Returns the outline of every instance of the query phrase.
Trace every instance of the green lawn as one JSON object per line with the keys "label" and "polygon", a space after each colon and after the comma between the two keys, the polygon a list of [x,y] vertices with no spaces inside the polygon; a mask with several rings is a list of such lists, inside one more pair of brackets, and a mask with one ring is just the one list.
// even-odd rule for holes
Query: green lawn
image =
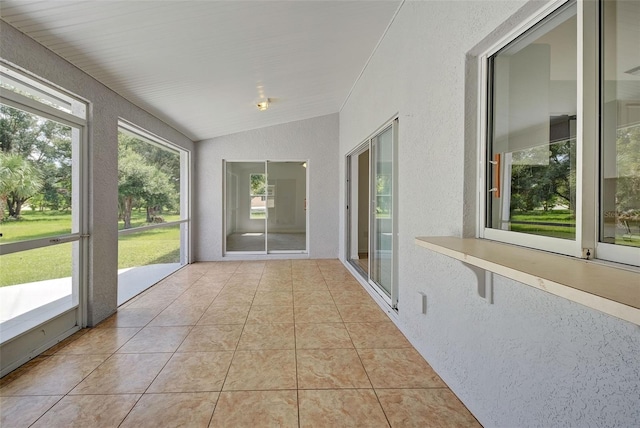
{"label": "green lawn", "polygon": [[[6,255],[0,256],[0,287],[10,285],[71,276],[72,256],[72,242]],[[155,229],[120,236],[118,243],[118,269],[160,263],[178,263],[180,254],[180,225]],[[48,213],[26,211],[21,220],[0,223],[0,232],[4,234],[0,242],[5,243],[70,233],[70,214]],[[145,225],[145,212],[135,213],[132,222],[133,227]],[[165,221],[179,220],[179,215],[163,215]],[[119,230],[124,226],[119,222]]]}

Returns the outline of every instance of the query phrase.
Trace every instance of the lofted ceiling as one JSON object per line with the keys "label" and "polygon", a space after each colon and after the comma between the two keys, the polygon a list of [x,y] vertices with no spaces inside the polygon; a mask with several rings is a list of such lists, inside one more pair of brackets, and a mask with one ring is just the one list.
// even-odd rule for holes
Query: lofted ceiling
{"label": "lofted ceiling", "polygon": [[[1,18],[132,102],[170,124],[195,141],[246,130],[338,112],[397,10],[402,0],[366,1],[209,1],[203,0],[159,1],[59,1],[1,0],[0,5]],[[255,103],[265,98],[271,99],[270,109],[261,113]]]}

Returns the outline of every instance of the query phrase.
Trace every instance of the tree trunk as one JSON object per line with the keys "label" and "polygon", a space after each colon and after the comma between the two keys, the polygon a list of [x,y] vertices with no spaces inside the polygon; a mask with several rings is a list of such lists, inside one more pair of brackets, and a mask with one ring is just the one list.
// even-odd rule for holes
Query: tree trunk
{"label": "tree trunk", "polygon": [[148,206],[146,208],[146,221],[147,223],[151,223],[153,222],[154,212],[155,212],[154,207]]}
{"label": "tree trunk", "polygon": [[124,199],[124,206],[123,215],[124,225],[124,229],[128,229],[131,228],[131,214],[133,202],[133,198],[130,196],[126,196]]}

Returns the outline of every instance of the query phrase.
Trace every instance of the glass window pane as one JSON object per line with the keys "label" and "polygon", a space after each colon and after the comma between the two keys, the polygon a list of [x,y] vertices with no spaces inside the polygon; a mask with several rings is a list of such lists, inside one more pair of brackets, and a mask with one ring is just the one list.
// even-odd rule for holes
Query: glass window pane
{"label": "glass window pane", "polygon": [[267,207],[266,194],[267,190],[265,162],[226,162],[226,210],[225,214],[226,232],[226,251],[232,252],[234,251],[265,252],[266,213]]}
{"label": "glass window pane", "polygon": [[602,47],[603,51],[602,84],[602,93],[601,190],[600,241],[619,245],[640,247],[640,50],[638,46],[640,39],[640,22],[636,19],[640,13],[640,3],[628,1],[603,1],[603,20]]}
{"label": "glass window pane", "polygon": [[78,242],[55,245],[0,256],[0,324],[0,342],[4,342],[33,327],[78,305],[78,296],[77,287],[73,286],[72,273],[78,258]]}
{"label": "glass window pane", "polygon": [[77,149],[79,139],[78,130],[48,119],[4,105],[0,105],[0,231],[2,235],[0,243],[4,244],[77,232],[73,226],[72,215],[74,199],[73,194],[73,151]]}
{"label": "glass window pane", "polygon": [[179,152],[145,140],[133,134],[120,131],[118,137],[119,146],[118,163],[119,180],[118,187],[119,213],[119,228],[127,229],[147,225],[180,220],[180,171],[181,165]]}
{"label": "glass window pane", "polygon": [[490,58],[491,77],[489,110],[490,114],[488,156],[487,227],[567,239],[575,239],[576,170],[577,55],[576,5],[571,4],[556,12],[508,45]]}
{"label": "glass window pane", "polygon": [[268,251],[306,251],[306,164],[303,160],[296,162],[267,162],[267,169],[268,175],[267,190],[268,194],[267,201],[267,241]]}
{"label": "glass window pane", "polygon": [[391,296],[392,279],[393,241],[393,132],[391,127],[372,139],[373,158],[372,158],[374,171],[372,187],[375,203],[373,210],[373,243],[371,279],[379,285],[387,295]]}

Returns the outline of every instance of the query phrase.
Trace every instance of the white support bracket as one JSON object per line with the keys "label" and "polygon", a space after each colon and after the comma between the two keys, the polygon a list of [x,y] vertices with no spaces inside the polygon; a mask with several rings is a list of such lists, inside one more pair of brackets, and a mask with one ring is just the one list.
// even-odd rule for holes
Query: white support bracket
{"label": "white support bracket", "polygon": [[486,300],[488,304],[493,304],[493,272],[486,270],[475,265],[470,264],[463,261],[462,262],[463,265],[468,268],[476,275],[477,281],[477,291],[479,296]]}

